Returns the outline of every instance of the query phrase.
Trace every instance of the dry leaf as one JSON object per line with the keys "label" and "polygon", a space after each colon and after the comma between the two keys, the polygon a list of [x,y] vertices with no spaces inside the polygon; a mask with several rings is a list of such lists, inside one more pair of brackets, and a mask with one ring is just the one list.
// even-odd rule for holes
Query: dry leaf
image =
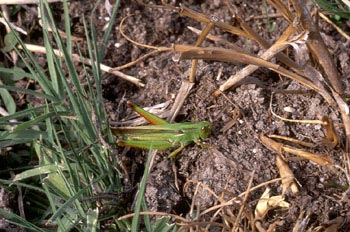
{"label": "dry leaf", "polygon": [[288,202],[284,201],[284,199],[282,195],[274,196],[270,197],[270,189],[268,188],[267,187],[265,191],[262,195],[259,200],[255,210],[255,218],[256,220],[260,220],[263,219],[270,209],[276,208],[279,207],[287,208],[291,206],[290,205]]}
{"label": "dry leaf", "polygon": [[287,163],[282,159],[280,155],[277,155],[276,158],[276,166],[278,167],[280,175],[283,179],[282,180],[282,195],[286,195],[284,194],[289,190],[294,195],[298,193],[299,192],[298,187],[294,180],[294,175],[292,171],[289,167]]}
{"label": "dry leaf", "polygon": [[333,165],[333,160],[329,157],[325,155],[316,154],[305,151],[300,149],[296,149],[296,148],[284,145],[281,143],[275,141],[262,134],[260,134],[259,138],[263,145],[281,155],[283,151],[284,152],[290,153],[309,160],[321,166],[324,166]]}
{"label": "dry leaf", "polygon": [[326,122],[327,124],[325,125],[326,131],[326,137],[323,139],[323,143],[327,146],[331,148],[333,148],[338,145],[339,141],[339,138],[334,128],[333,122],[327,116],[323,116],[322,120]]}

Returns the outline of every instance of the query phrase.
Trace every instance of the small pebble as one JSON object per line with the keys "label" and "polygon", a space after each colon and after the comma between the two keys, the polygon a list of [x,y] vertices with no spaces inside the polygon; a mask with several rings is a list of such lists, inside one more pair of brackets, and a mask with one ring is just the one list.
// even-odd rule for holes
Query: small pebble
{"label": "small pebble", "polygon": [[288,107],[285,107],[282,109],[286,112],[292,113],[295,112],[295,109],[291,107],[287,106]]}

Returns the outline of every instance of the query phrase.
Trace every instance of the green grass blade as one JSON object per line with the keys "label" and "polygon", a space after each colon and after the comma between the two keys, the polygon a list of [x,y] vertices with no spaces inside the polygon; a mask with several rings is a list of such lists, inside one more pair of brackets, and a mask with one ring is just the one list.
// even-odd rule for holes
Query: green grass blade
{"label": "green grass blade", "polygon": [[30,78],[28,79],[33,79],[33,75],[31,73],[25,72],[22,68],[16,67],[8,68],[0,67],[0,74],[3,75],[11,75],[10,78],[11,80],[16,81],[24,78],[25,77]]}
{"label": "green grass blade", "polygon": [[156,220],[156,222],[152,230],[152,232],[167,232],[171,230],[173,228],[174,224],[169,224],[170,218],[168,217],[163,217]]}
{"label": "green grass blade", "polygon": [[56,173],[49,173],[43,180],[44,183],[57,195],[63,199],[69,199],[71,196],[70,192],[68,189],[66,184],[61,175],[60,175]]}
{"label": "green grass blade", "polygon": [[41,136],[45,137],[47,134],[46,132],[35,130],[30,129],[26,130],[9,132],[7,131],[0,132],[0,148],[5,147],[12,146],[17,144],[21,144],[31,142],[36,139],[37,139]]}
{"label": "green grass blade", "polygon": [[27,121],[18,125],[15,129],[14,131],[19,131],[24,130],[30,127],[35,126],[40,122],[41,122],[49,118],[56,116],[68,116],[67,112],[58,113],[54,112],[49,112],[51,113],[46,113],[34,118],[33,120]]}
{"label": "green grass blade", "polygon": [[[71,24],[69,12],[67,1],[63,1],[64,16],[65,28],[66,37],[68,38],[71,38]],[[66,48],[69,55],[71,56],[72,52],[72,41],[73,40],[69,39],[66,42]]]}
{"label": "green grass blade", "polygon": [[110,20],[108,26],[104,35],[102,41],[99,51],[99,60],[101,60],[104,58],[106,51],[105,53],[106,45],[107,43],[111,33],[114,27],[114,25],[115,21],[119,6],[120,0],[117,0],[114,5]]}
{"label": "green grass blade", "polygon": [[10,93],[9,93],[7,89],[1,88],[0,89],[0,94],[4,104],[9,114],[12,114],[16,112],[16,104],[13,98]]}
{"label": "green grass blade", "polygon": [[55,173],[59,167],[63,169],[65,169],[65,167],[54,164],[50,164],[52,165],[45,165],[35,168],[28,170],[16,175],[13,181],[19,181],[32,177],[51,173]]}
{"label": "green grass blade", "polygon": [[1,208],[0,209],[0,215],[5,218],[12,224],[28,229],[29,231],[42,232],[47,232],[49,231],[36,226],[33,224],[29,222],[20,216],[13,213],[7,211]]}
{"label": "green grass blade", "polygon": [[98,221],[99,211],[97,207],[96,209],[92,210],[93,209],[89,209],[87,215],[87,226],[86,231],[89,232],[95,232],[97,231]]}
{"label": "green grass blade", "polygon": [[40,193],[45,193],[45,191],[38,187],[28,184],[17,182],[12,181],[14,180],[8,180],[0,179],[0,183],[1,183],[5,185],[13,185],[26,188],[32,190],[36,191]]}
{"label": "green grass blade", "polygon": [[[46,106],[39,106],[37,107],[29,108],[15,113],[7,116],[1,117],[0,118],[0,123],[9,121],[13,119],[15,119],[19,120],[25,117],[27,117],[33,114],[40,114]],[[48,109],[49,108],[60,105],[62,103],[60,102],[57,102],[53,103],[47,104]],[[0,87],[1,89],[1,85]]]}
{"label": "green grass blade", "polygon": [[53,101],[59,101],[59,99],[53,96],[43,93],[38,92],[33,90],[20,88],[14,86],[4,85],[0,85],[0,89],[7,89],[7,90],[19,92],[32,95],[38,97],[44,98]]}
{"label": "green grass blade", "polygon": [[[152,227],[150,217],[149,215],[145,215],[143,216],[145,225],[147,231],[152,231]],[[146,203],[145,198],[142,199],[142,204],[141,209],[144,211],[148,211],[148,209]]]}
{"label": "green grass blade", "polygon": [[157,151],[155,150],[150,150],[148,156],[145,167],[145,170],[141,181],[135,206],[135,214],[132,220],[132,223],[131,232],[138,232],[139,230],[139,222],[140,212],[145,191],[146,187],[146,184],[149,173],[151,162]]}

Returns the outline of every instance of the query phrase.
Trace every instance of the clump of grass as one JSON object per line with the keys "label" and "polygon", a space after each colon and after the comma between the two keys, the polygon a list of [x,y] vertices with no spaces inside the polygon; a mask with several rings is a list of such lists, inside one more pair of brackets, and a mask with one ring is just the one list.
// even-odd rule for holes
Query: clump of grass
{"label": "clump of grass", "polygon": [[340,23],[341,20],[346,19],[344,20],[349,20],[350,18],[350,6],[345,4],[343,1],[339,0],[334,1],[334,2],[323,0],[315,0],[315,1],[321,9],[322,9],[330,13],[331,14],[330,17],[337,22]]}
{"label": "clump of grass", "polygon": [[[16,50],[27,71],[19,70],[12,68],[2,68],[0,71],[15,76],[20,74],[40,86],[41,92],[14,87],[15,80],[7,85],[0,86],[3,99],[7,99],[5,106],[12,106],[9,115],[1,118],[0,145],[4,155],[15,157],[19,157],[21,152],[31,161],[29,165],[23,161],[13,180],[0,179],[2,187],[12,191],[14,186],[20,188],[23,194],[21,201],[27,203],[22,210],[23,214],[19,215],[0,209],[0,214],[12,223],[24,228],[35,231],[46,231],[53,228],[58,231],[68,231],[75,229],[82,231],[97,231],[105,220],[116,219],[126,213],[126,206],[115,200],[96,202],[95,197],[105,193],[122,194],[124,189],[121,177],[121,170],[117,157],[109,148],[114,148],[108,144],[114,144],[114,139],[109,130],[107,116],[103,108],[102,87],[101,83],[102,77],[99,64],[104,55],[105,45],[110,34],[117,11],[119,0],[115,5],[108,30],[107,30],[100,46],[97,41],[96,31],[92,23],[89,29],[85,21],[86,36],[89,52],[89,58],[93,61],[91,65],[92,81],[86,67],[84,78],[78,75],[71,56],[72,52],[72,46],[67,2],[63,1],[67,39],[63,40],[60,36],[53,19],[48,2],[40,2],[40,10],[45,13],[42,19],[43,27],[43,37],[46,50],[47,70],[42,68],[16,32],[11,32],[15,42],[12,48]],[[44,105],[30,106],[17,112],[9,91],[15,91],[26,94],[30,94],[43,101]],[[120,223],[116,222],[112,227],[122,230],[128,229],[128,222]],[[59,49],[64,59],[55,55],[54,46]],[[51,35],[48,31],[48,27],[52,29]],[[111,204],[115,210],[108,209]],[[101,211],[105,213],[102,218]],[[63,70],[68,70],[66,74]]]}

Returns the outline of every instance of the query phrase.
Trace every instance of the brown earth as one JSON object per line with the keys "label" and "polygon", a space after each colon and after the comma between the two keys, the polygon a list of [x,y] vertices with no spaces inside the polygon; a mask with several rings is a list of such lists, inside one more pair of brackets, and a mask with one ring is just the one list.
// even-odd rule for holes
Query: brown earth
{"label": "brown earth", "polygon": [[[188,146],[175,161],[176,170],[172,169],[172,163],[163,156],[158,156],[151,172],[146,193],[149,210],[188,215],[192,203],[200,212],[219,203],[206,188],[199,187],[194,198],[194,194],[197,183],[201,183],[225,200],[229,200],[246,190],[254,169],[252,187],[280,176],[275,163],[276,155],[261,144],[259,134],[277,134],[315,143],[318,146],[308,151],[320,154],[326,154],[334,160],[336,164],[344,167],[344,144],[331,149],[321,144],[326,131],[318,124],[293,123],[284,121],[272,116],[269,106],[271,98],[274,113],[289,119],[321,119],[325,114],[334,121],[340,138],[344,138],[339,112],[330,107],[318,94],[307,92],[300,94],[275,93],[272,97],[273,90],[307,90],[303,86],[266,69],[260,69],[251,75],[245,83],[225,93],[225,97],[214,97],[213,93],[231,74],[244,67],[225,63],[199,61],[196,86],[186,100],[176,122],[209,120],[212,124],[212,134],[206,142],[216,149],[194,146]],[[287,209],[279,208],[270,211],[262,223],[265,228],[277,221],[283,221],[276,231],[291,231],[300,215],[305,212],[303,219],[308,218],[307,228],[320,226],[340,216],[348,217],[348,203],[340,199],[348,185],[346,177],[342,171],[333,171],[306,160],[287,155],[289,159],[288,163],[298,182],[300,193],[294,196],[287,194],[285,200],[291,204]],[[145,81],[147,87],[140,89],[113,78],[106,79],[105,98],[120,104],[120,99],[129,99],[141,106],[149,106],[170,100],[176,95],[182,80],[187,80],[190,64],[189,60],[174,62],[174,53],[160,53],[124,71]],[[134,14],[126,20],[127,27],[126,34],[138,42],[156,46],[168,46],[173,43],[186,44],[194,44],[197,37],[187,27],[204,28],[200,23],[164,9],[153,9],[132,4],[121,4],[120,17]],[[326,23],[321,21],[321,32],[337,64],[344,82],[349,83],[349,50],[345,48],[347,42]],[[227,8],[219,1],[176,1],[175,5],[183,4],[185,6],[221,21],[234,23]],[[146,53],[146,50],[132,44],[117,34],[115,38],[121,47],[110,52],[114,66],[122,65]],[[276,23],[276,28],[269,33],[267,19],[263,17],[261,19],[248,21],[249,25],[262,36],[270,41],[275,41],[288,24],[280,17],[269,19]],[[262,2],[258,1],[244,2],[235,0],[235,4],[244,18],[266,15]],[[258,54],[261,48],[255,43],[214,29],[211,33],[220,35],[251,53]],[[264,187],[250,193],[246,203],[246,211],[253,213],[258,200],[265,189]],[[234,110],[239,111],[241,116],[231,128],[222,133],[223,126],[232,119]],[[282,189],[280,181],[268,185],[273,195],[280,195]],[[301,63],[310,62],[305,47],[295,57]],[[131,159],[135,162],[145,162],[133,150]],[[221,45],[205,40],[202,47],[212,47]],[[230,207],[236,214],[243,203],[239,202]],[[339,229],[345,231],[349,229],[349,225],[346,221]],[[182,186],[189,181],[193,181],[185,191]],[[175,188],[175,175],[175,171],[180,189]],[[276,12],[269,6],[269,13]]]}

